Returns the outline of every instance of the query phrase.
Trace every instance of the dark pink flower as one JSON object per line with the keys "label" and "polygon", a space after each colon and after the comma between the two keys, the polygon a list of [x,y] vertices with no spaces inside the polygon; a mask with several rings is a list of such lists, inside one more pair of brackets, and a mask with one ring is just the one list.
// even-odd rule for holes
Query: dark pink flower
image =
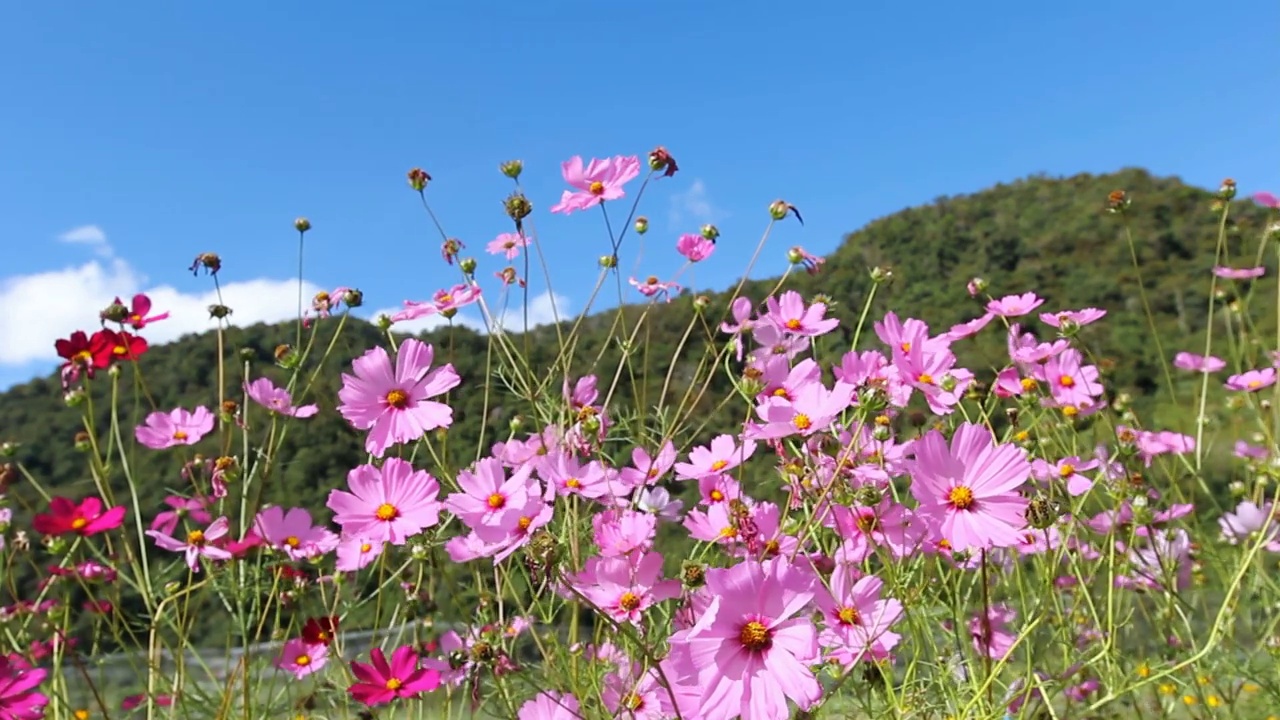
{"label": "dark pink flower", "polygon": [[46,678],[48,670],[33,668],[18,655],[2,655],[0,659],[0,718],[7,720],[38,720],[44,717],[44,711],[49,702],[48,696],[35,690]]}
{"label": "dark pink flower", "polygon": [[691,262],[699,262],[710,256],[716,247],[716,243],[700,234],[682,234],[678,240],[676,246],[677,251]]}
{"label": "dark pink flower", "polygon": [[411,698],[436,689],[440,683],[440,674],[437,670],[420,668],[416,649],[410,644],[395,649],[389,663],[381,648],[375,648],[371,651],[369,664],[354,662],[350,664],[351,673],[359,680],[347,689],[353,699],[368,706],[375,706],[388,703],[397,698]]}
{"label": "dark pink flower", "polygon": [[64,497],[55,497],[50,500],[49,513],[36,514],[32,521],[33,529],[45,535],[56,536],[71,533],[86,537],[116,529],[122,524],[126,511],[125,506],[115,506],[104,511],[102,501],[96,497],[88,497],[77,504]]}

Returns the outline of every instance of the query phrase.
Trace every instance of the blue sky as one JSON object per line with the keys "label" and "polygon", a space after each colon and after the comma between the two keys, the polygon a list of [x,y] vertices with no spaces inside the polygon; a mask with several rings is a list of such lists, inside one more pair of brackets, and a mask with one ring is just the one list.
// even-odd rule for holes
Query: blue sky
{"label": "blue sky", "polygon": [[[311,218],[306,278],[317,286],[358,285],[370,311],[428,296],[457,277],[439,261],[438,240],[403,178],[417,164],[435,176],[428,195],[450,234],[467,242],[488,277],[503,264],[484,256],[483,244],[510,227],[499,203],[511,186],[495,169],[500,161],[520,157],[556,290],[577,311],[606,244],[598,214],[549,215],[563,188],[558,164],[572,155],[640,154],[661,143],[678,158],[682,172],[651,187],[640,210],[653,221],[638,274],[669,275],[678,265],[671,248],[678,233],[712,220],[723,232],[719,253],[684,280],[719,289],[735,279],[751,249],[767,221],[766,206],[780,196],[802,208],[807,225],[788,223],[771,241],[759,275],[776,275],[791,244],[828,253],[848,231],[902,208],[1035,173],[1103,172],[1136,165],[1207,187],[1233,175],[1245,191],[1280,188],[1280,98],[1273,92],[1280,51],[1268,29],[1280,24],[1280,7],[1262,2],[1233,5],[1223,18],[1192,2],[923,4],[808,2],[787,10],[775,2],[567,1],[556,2],[350,3],[12,3],[0,22],[6,112],[0,114],[0,244],[6,249],[0,267],[0,387],[49,371],[54,337],[95,323],[95,313],[113,294],[155,289],[176,316],[154,328],[157,340],[204,328],[209,280],[185,272],[198,251],[220,252],[238,321],[284,318],[294,313],[295,216]],[[536,274],[531,293],[547,290]]]}

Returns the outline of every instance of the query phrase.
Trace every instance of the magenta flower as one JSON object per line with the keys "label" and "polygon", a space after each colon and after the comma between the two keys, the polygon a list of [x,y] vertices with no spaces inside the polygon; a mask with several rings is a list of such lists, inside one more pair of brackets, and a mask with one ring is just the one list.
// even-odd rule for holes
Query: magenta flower
{"label": "magenta flower", "polygon": [[47,678],[48,670],[31,667],[24,659],[17,655],[2,655],[0,659],[0,718],[7,720],[38,720],[44,717],[44,711],[49,702],[48,696],[35,690]]}
{"label": "magenta flower", "polygon": [[318,407],[314,404],[298,407],[293,406],[291,396],[287,390],[276,387],[268,378],[262,377],[250,383],[246,383],[243,388],[250,399],[274,413],[299,418],[307,418],[315,415],[318,411]]}
{"label": "magenta flower", "polygon": [[156,515],[151,524],[150,528],[166,535],[173,535],[180,520],[189,518],[194,522],[204,525],[211,521],[212,517],[206,509],[206,501],[199,499],[189,499],[178,496],[167,496],[163,502],[171,509],[162,512]]}
{"label": "magenta flower", "polygon": [[803,710],[813,707],[822,696],[822,688],[809,667],[819,661],[818,635],[806,611],[815,594],[815,577],[806,569],[780,558],[762,562],[747,560],[726,569],[709,569],[705,577],[709,604],[692,627],[677,632],[670,638],[669,677],[688,690],[692,712],[681,712],[688,717],[723,720],[740,716],[757,720],[784,720],[790,716],[787,700],[793,701]]}
{"label": "magenta flower", "polygon": [[138,442],[151,449],[164,449],[180,445],[194,445],[213,429],[215,420],[213,413],[204,406],[199,406],[193,413],[179,407],[167,413],[159,411],[150,413],[142,425],[135,427],[135,436]]}
{"label": "magenta flower", "polygon": [[127,510],[125,506],[117,506],[105,509],[101,500],[96,497],[88,497],[77,503],[63,497],[53,497],[49,504],[49,512],[37,514],[32,518],[32,527],[43,535],[58,536],[65,534],[75,534],[86,537],[116,529],[122,524]]}
{"label": "magenta flower", "polygon": [[381,468],[366,464],[354,468],[347,476],[351,492],[336,489],[331,491],[326,505],[335,512],[334,521],[342,527],[344,535],[357,535],[379,542],[403,545],[409,538],[438,523],[441,505],[437,498],[439,490],[438,482],[428,472],[415,470],[409,462],[393,457],[387,459]]}
{"label": "magenta flower", "polygon": [[593,159],[584,170],[581,156],[575,156],[562,164],[563,179],[578,191],[564,191],[561,201],[551,208],[551,212],[567,214],[587,209],[608,200],[624,198],[623,185],[639,175],[640,165],[638,156]]}
{"label": "magenta flower", "polygon": [[275,663],[275,667],[290,673],[296,679],[301,679],[322,669],[328,660],[329,648],[325,643],[310,643],[302,638],[294,638],[287,641],[283,646],[280,654]]}
{"label": "magenta flower", "polygon": [[865,660],[880,660],[886,658],[901,638],[888,629],[904,615],[903,605],[898,600],[880,598],[884,582],[873,576],[858,577],[855,569],[847,565],[841,565],[831,574],[831,590],[820,589],[814,602],[822,612],[827,627],[819,636],[819,643],[829,651],[829,656],[847,668]]}
{"label": "magenta flower", "polygon": [[935,539],[946,542],[956,551],[1015,546],[1019,540],[1019,532],[1025,525],[1024,514],[1029,501],[1018,493],[1030,476],[1031,466],[1023,449],[1013,445],[995,443],[990,431],[979,425],[963,423],[956,430],[949,447],[942,433],[935,429],[914,442],[915,459],[908,466],[912,481],[909,489],[919,504],[917,515],[933,531]]}
{"label": "magenta flower", "polygon": [[152,537],[158,547],[171,551],[184,553],[187,565],[194,574],[200,572],[199,558],[203,556],[214,561],[228,560],[233,557],[230,552],[214,544],[229,533],[229,523],[226,517],[219,517],[204,530],[195,529],[188,532],[184,541],[149,529],[145,534]]}
{"label": "magenta flower", "polygon": [[450,363],[432,370],[433,347],[415,339],[406,339],[400,347],[394,368],[386,351],[380,347],[373,348],[353,362],[354,375],[343,374],[343,387],[339,392],[340,404],[337,409],[355,428],[369,431],[365,443],[366,451],[380,458],[391,445],[416,441],[428,432],[452,424],[452,409],[446,404],[430,400],[458,386],[462,381]]}
{"label": "magenta flower", "polygon": [[1268,367],[1230,376],[1224,385],[1227,389],[1236,391],[1253,392],[1260,390],[1275,384],[1277,376],[1276,368]]}
{"label": "magenta flower", "polygon": [[1256,193],[1252,196],[1254,201],[1258,204],[1265,207],[1274,209],[1280,207],[1280,198],[1277,198],[1273,193],[1265,191],[1261,191]]}
{"label": "magenta flower", "polygon": [[254,520],[254,532],[267,544],[284,553],[292,560],[299,561],[323,555],[335,549],[338,544],[338,536],[324,527],[313,526],[310,513],[302,508],[291,508],[287,511],[279,506],[271,506],[259,512]]}
{"label": "magenta flower", "polygon": [[826,305],[818,301],[807,307],[802,297],[797,291],[786,291],[779,297],[770,297],[765,301],[769,313],[760,319],[770,322],[779,329],[790,334],[804,336],[818,336],[832,331],[840,324],[837,318],[825,318]]}
{"label": "magenta flower", "polygon": [[370,653],[371,664],[352,662],[349,668],[358,681],[347,689],[353,699],[368,706],[374,706],[388,703],[397,698],[410,698],[436,689],[440,683],[440,674],[437,670],[419,667],[417,650],[410,644],[395,649],[389,663],[381,648],[374,648]]}
{"label": "magenta flower", "polygon": [[655,604],[679,596],[681,589],[679,580],[661,580],[663,557],[657,552],[646,553],[633,553],[624,557],[593,557],[588,559],[583,570],[568,577],[569,585],[584,597],[596,608],[616,621],[639,625],[645,612]]}
{"label": "magenta flower", "polygon": [[[142,330],[146,325],[166,319],[171,315],[167,312],[156,315],[149,315],[152,308],[152,302],[146,294],[137,294],[132,298],[130,310],[125,321],[136,330]],[[123,305],[118,296],[115,300],[115,304]]]}
{"label": "magenta flower", "polygon": [[1179,352],[1174,356],[1173,365],[1177,368],[1190,371],[1209,373],[1220,371],[1226,367],[1226,362],[1219,358],[1212,356],[1203,356],[1185,352]]}
{"label": "magenta flower", "polygon": [[1265,267],[1237,268],[1222,267],[1220,266],[1213,269],[1213,274],[1220,278],[1235,280],[1241,280],[1254,279],[1265,275]]}
{"label": "magenta flower", "polygon": [[499,255],[504,255],[507,260],[514,260],[519,254],[521,248],[528,246],[529,240],[519,233],[504,233],[498,235],[495,239],[489,242],[486,249],[490,254]]}
{"label": "magenta flower", "polygon": [[699,234],[682,234],[677,241],[676,248],[679,254],[685,257],[691,262],[695,263],[704,260],[711,255],[716,246],[715,242]]}
{"label": "magenta flower", "polygon": [[985,308],[992,314],[1008,318],[1023,316],[1030,313],[1044,303],[1044,299],[1040,298],[1033,292],[1029,292],[1019,295],[1009,295],[996,300],[991,300]]}

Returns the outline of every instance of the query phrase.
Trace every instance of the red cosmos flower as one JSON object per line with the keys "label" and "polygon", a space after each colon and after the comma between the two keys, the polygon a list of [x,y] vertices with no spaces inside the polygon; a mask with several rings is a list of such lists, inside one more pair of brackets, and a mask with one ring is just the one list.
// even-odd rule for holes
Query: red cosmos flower
{"label": "red cosmos flower", "polygon": [[148,345],[145,339],[125,331],[118,332],[104,329],[96,332],[90,342],[93,349],[95,364],[99,367],[106,368],[114,361],[136,359],[148,350]]}
{"label": "red cosmos flower", "polygon": [[50,502],[50,512],[46,514],[37,514],[33,519],[32,524],[35,530],[45,535],[56,536],[73,533],[86,537],[115,529],[121,525],[127,509],[121,505],[108,509],[104,513],[102,501],[95,497],[87,497],[78,504],[64,497],[54,497]]}
{"label": "red cosmos flower", "polygon": [[64,386],[77,381],[82,370],[88,377],[92,378],[95,370],[108,367],[109,361],[99,363],[109,339],[100,332],[91,338],[83,331],[75,331],[69,338],[56,340],[55,347],[57,354],[65,361],[61,368]]}
{"label": "red cosmos flower", "polygon": [[304,625],[301,635],[304,642],[314,645],[331,645],[339,625],[339,619],[336,615],[327,617],[315,617],[308,619]]}

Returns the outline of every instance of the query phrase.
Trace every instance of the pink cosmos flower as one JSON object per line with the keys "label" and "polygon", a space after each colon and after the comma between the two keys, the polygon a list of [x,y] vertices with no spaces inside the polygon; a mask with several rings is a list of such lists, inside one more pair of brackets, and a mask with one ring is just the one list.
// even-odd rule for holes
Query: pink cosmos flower
{"label": "pink cosmos flower", "polygon": [[45,708],[49,702],[48,696],[35,690],[47,677],[48,671],[44,669],[34,668],[19,655],[0,655],[0,718],[7,720],[38,720],[44,717]]}
{"label": "pink cosmos flower", "polygon": [[1184,352],[1179,352],[1174,356],[1173,366],[1184,370],[1208,373],[1216,372],[1226,367],[1226,362],[1219,358],[1212,356],[1205,356]]}
{"label": "pink cosmos flower", "polygon": [[1273,209],[1280,208],[1280,198],[1278,198],[1272,193],[1265,191],[1261,191],[1256,193],[1252,196],[1253,200],[1259,205]]}
{"label": "pink cosmos flower", "polygon": [[979,317],[953,326],[945,333],[940,338],[950,342],[970,337],[977,334],[987,326],[995,316],[989,312]]}
{"label": "pink cosmos flower", "polygon": [[641,281],[633,277],[629,277],[629,283],[639,291],[644,297],[656,299],[662,298],[670,303],[672,292],[679,293],[683,287],[674,281],[662,282],[657,277],[651,275]]}
{"label": "pink cosmos flower", "polygon": [[582,717],[579,713],[580,706],[578,700],[571,694],[549,691],[544,691],[524,703],[519,709],[517,715],[517,720],[578,720]]}
{"label": "pink cosmos flower", "polygon": [[259,512],[254,520],[254,532],[263,539],[265,543],[284,553],[292,560],[303,560],[323,555],[335,549],[338,544],[338,536],[324,527],[313,526],[310,513],[302,508],[292,508],[287,511],[278,506],[271,506]]}
{"label": "pink cosmos flower", "polygon": [[1065,322],[1079,327],[1092,323],[1102,318],[1107,314],[1105,310],[1090,307],[1074,311],[1061,311],[1057,313],[1042,313],[1039,317],[1041,321],[1055,328],[1062,328]]}
{"label": "pink cosmos flower", "polygon": [[593,460],[584,464],[568,452],[556,451],[545,456],[537,467],[539,477],[559,496],[568,496],[575,495],[589,499],[598,499],[603,497],[622,494],[626,489],[616,478],[614,473],[602,466],[600,462]]}
{"label": "pink cosmos flower", "polygon": [[619,670],[605,675],[600,698],[613,717],[629,720],[666,720],[674,716],[670,695],[655,667],[641,673],[641,667],[634,663],[625,662]]}
{"label": "pink cosmos flower", "polygon": [[411,698],[436,689],[440,683],[440,674],[437,670],[420,668],[418,664],[418,653],[413,645],[405,645],[393,651],[390,663],[386,658],[381,648],[374,648],[370,654],[371,664],[352,662],[350,666],[351,672],[359,680],[348,688],[349,694],[357,701],[371,707],[387,703],[397,698]]}
{"label": "pink cosmos flower", "polygon": [[655,604],[679,596],[682,587],[678,580],[661,580],[663,558],[660,553],[633,553],[624,557],[593,557],[588,559],[583,570],[568,577],[569,585],[584,597],[595,607],[619,623],[626,622],[638,626],[645,612]]}
{"label": "pink cosmos flower", "polygon": [[386,460],[381,468],[366,464],[355,468],[348,473],[349,492],[335,489],[330,492],[326,505],[335,512],[334,521],[342,527],[344,535],[359,535],[374,541],[402,545],[411,537],[438,523],[441,504],[438,499],[439,484],[429,473],[414,469],[410,463],[400,458],[391,457]]}
{"label": "pink cosmos flower", "polygon": [[859,578],[856,570],[847,565],[840,565],[831,575],[830,590],[819,589],[814,602],[822,612],[827,628],[819,635],[819,643],[829,651],[829,656],[847,668],[864,660],[878,660],[886,658],[901,638],[888,629],[904,615],[903,605],[897,599],[881,599],[883,583],[880,579],[870,575]]}
{"label": "pink cosmos flower", "polygon": [[1270,367],[1254,370],[1250,370],[1240,374],[1230,376],[1224,385],[1229,390],[1249,392],[1255,392],[1275,384],[1277,376],[1276,368]]}
{"label": "pink cosmos flower", "polygon": [[1268,458],[1270,454],[1269,450],[1264,446],[1252,445],[1242,440],[1238,440],[1234,445],[1233,454],[1241,459],[1264,460]]}
{"label": "pink cosmos flower", "polygon": [[657,483],[672,467],[678,455],[674,443],[668,440],[658,452],[656,456],[651,456],[645,448],[638,446],[632,450],[632,466],[621,469],[618,474],[618,480],[627,488],[637,488]]}
{"label": "pink cosmos flower", "polygon": [[568,214],[587,209],[608,200],[615,200],[624,197],[623,185],[639,175],[641,165],[637,156],[594,159],[584,169],[582,157],[575,156],[562,164],[562,174],[565,181],[578,191],[564,191],[561,201],[551,208],[551,212]]}
{"label": "pink cosmos flower", "polygon": [[1242,501],[1233,512],[1225,513],[1219,520],[1223,539],[1233,545],[1250,542],[1259,538],[1263,541],[1265,549],[1271,552],[1280,552],[1280,517],[1271,503],[1264,503],[1261,507],[1249,501]]}
{"label": "pink cosmos flower", "polygon": [[744,346],[741,337],[752,330],[755,324],[752,318],[754,307],[750,298],[740,296],[734,299],[730,306],[730,310],[734,323],[722,322],[720,328],[721,332],[731,335],[735,346],[736,359],[742,361]]}
{"label": "pink cosmos flower", "polygon": [[322,669],[327,662],[330,647],[323,643],[310,643],[302,638],[294,638],[287,641],[283,646],[280,654],[275,663],[275,667],[290,673],[294,678],[299,680]]}
{"label": "pink cosmos flower", "polygon": [[138,442],[151,449],[164,449],[180,445],[194,445],[213,429],[215,420],[213,413],[207,407],[199,406],[193,413],[179,407],[167,413],[159,411],[150,413],[142,425],[135,427],[135,436]]}
{"label": "pink cosmos flower", "polygon": [[488,457],[477,462],[472,471],[460,471],[456,479],[459,487],[463,492],[450,494],[444,505],[469,528],[485,525],[494,526],[500,523],[506,516],[505,512],[510,506],[523,507],[531,496],[541,492],[537,482],[532,479],[532,466],[520,467],[509,479],[500,460]]}
{"label": "pink cosmos flower", "polygon": [[1033,292],[1029,292],[1019,295],[1010,295],[989,302],[985,308],[992,314],[1008,318],[1022,316],[1031,312],[1044,303],[1044,299],[1040,298]]}
{"label": "pink cosmos flower", "polygon": [[166,535],[173,535],[180,520],[189,518],[194,522],[201,524],[207,524],[211,521],[212,517],[205,508],[206,501],[196,498],[189,499],[178,496],[167,496],[163,502],[171,509],[162,512],[156,515],[151,524],[150,528]]}
{"label": "pink cosmos flower", "polygon": [[674,463],[674,468],[677,478],[697,480],[707,476],[729,472],[750,458],[756,450],[757,444],[754,440],[743,440],[740,447],[737,443],[737,439],[731,435],[724,434],[714,438],[708,446],[698,446],[689,451],[689,463]]}
{"label": "pink cosmos flower", "polygon": [[1080,352],[1074,349],[1067,349],[1045,361],[1038,378],[1047,384],[1055,402],[1063,406],[1090,407],[1105,390],[1098,381],[1099,373],[1096,366],[1082,364],[1083,358]]}
{"label": "pink cosmos flower", "polygon": [[704,260],[711,255],[716,246],[715,242],[699,234],[682,234],[678,240],[676,246],[678,253],[695,263]]}
{"label": "pink cosmos flower", "polygon": [[355,572],[366,567],[379,557],[385,548],[385,541],[375,540],[362,535],[349,535],[343,534],[339,539],[336,549],[336,557],[335,570],[339,572]]}
{"label": "pink cosmos flower", "polygon": [[593,538],[603,557],[616,557],[629,555],[636,551],[647,551],[652,546],[656,531],[657,521],[653,515],[628,508],[612,508],[592,516]]}
{"label": "pink cosmos flower", "polygon": [[1012,648],[1017,636],[1009,630],[1008,625],[1017,615],[1016,611],[1006,605],[998,604],[992,606],[985,612],[969,620],[968,628],[975,652],[997,661],[1005,658]]}
{"label": "pink cosmos flower", "polygon": [[[142,706],[146,704],[148,698],[146,694],[137,694],[126,696],[121,703],[121,709],[127,712]],[[159,694],[154,697],[154,705],[157,707],[170,707],[173,703],[173,696],[164,694]]]}
{"label": "pink cosmos flower", "polygon": [[[149,315],[152,308],[152,302],[146,294],[136,294],[131,300],[131,308],[125,320],[130,325],[136,330],[142,330],[146,325],[166,319],[171,315],[167,312],[156,315]],[[124,305],[118,297],[113,301],[119,305]]]}
{"label": "pink cosmos flower", "polygon": [[529,241],[520,233],[504,233],[498,235],[495,239],[489,242],[486,249],[490,254],[503,255],[508,260],[513,260],[519,255],[520,249],[529,245]]}
{"label": "pink cosmos flower", "polygon": [[803,297],[796,291],[786,291],[779,297],[769,297],[766,301],[768,312],[762,319],[772,323],[777,328],[787,333],[803,336],[819,336],[832,331],[840,324],[837,318],[824,318],[827,308],[824,303],[816,302],[806,307]]}
{"label": "pink cosmos flower", "polygon": [[775,439],[796,435],[806,437],[828,429],[832,424],[853,402],[854,387],[838,381],[831,390],[816,381],[797,390],[794,400],[789,402],[778,398],[770,398],[757,406],[756,411],[764,424],[750,426],[743,436],[753,439]]}
{"label": "pink cosmos flower", "polygon": [[229,523],[226,517],[219,517],[204,530],[195,529],[188,532],[184,541],[149,529],[145,534],[152,537],[158,547],[171,551],[184,553],[187,565],[193,573],[200,573],[199,558],[203,556],[213,561],[229,560],[233,557],[230,552],[218,546],[217,542],[229,533]]}
{"label": "pink cosmos flower", "polygon": [[784,720],[790,717],[788,698],[803,710],[813,707],[821,697],[823,689],[809,668],[820,660],[817,633],[806,611],[815,594],[815,579],[811,572],[782,558],[763,561],[746,560],[726,569],[711,569],[706,572],[706,594],[710,602],[692,627],[678,631],[670,638],[667,677],[685,688],[691,712],[681,714],[706,720],[727,720],[739,716],[756,720]]}
{"label": "pink cosmos flower", "polygon": [[446,404],[429,400],[458,386],[462,381],[450,363],[432,370],[433,347],[415,339],[406,339],[400,347],[394,368],[386,351],[380,347],[373,348],[353,362],[354,375],[343,374],[343,387],[339,392],[340,404],[337,409],[355,428],[369,431],[365,444],[366,451],[380,458],[390,445],[418,440],[429,431],[452,425],[452,409]]}
{"label": "pink cosmos flower", "polygon": [[1085,471],[1095,469],[1102,463],[1097,459],[1084,461],[1077,456],[1071,456],[1052,464],[1039,459],[1034,460],[1032,464],[1032,473],[1035,478],[1043,482],[1049,482],[1054,481],[1063,482],[1068,493],[1071,497],[1076,497],[1089,491],[1093,486],[1093,480],[1081,473]]}
{"label": "pink cosmos flower", "polygon": [[1222,267],[1221,266],[1213,268],[1213,274],[1220,278],[1235,280],[1244,280],[1257,278],[1265,275],[1265,267],[1237,268]]}
{"label": "pink cosmos flower", "polygon": [[126,514],[126,507],[117,506],[104,510],[102,501],[96,497],[88,497],[77,503],[63,497],[55,497],[50,500],[48,513],[36,514],[32,520],[32,528],[43,535],[56,536],[73,533],[83,537],[87,537],[119,528]]}
{"label": "pink cosmos flower", "polygon": [[1024,450],[1014,445],[995,443],[990,431],[979,425],[963,422],[955,432],[949,447],[942,433],[934,429],[913,444],[915,459],[909,465],[912,481],[909,489],[919,504],[917,514],[933,531],[935,538],[947,541],[955,551],[1008,547],[1018,544],[1018,532],[1026,525],[1024,514],[1029,501],[1018,492],[1030,477],[1031,465]]}
{"label": "pink cosmos flower", "polygon": [[457,284],[451,288],[438,290],[430,301],[403,301],[405,309],[390,316],[391,322],[401,322],[425,317],[439,313],[449,318],[460,308],[475,302],[480,298],[482,292],[479,286],[466,284]]}
{"label": "pink cosmos flower", "polygon": [[1149,535],[1149,543],[1141,547],[1130,548],[1128,560],[1132,574],[1127,576],[1116,576],[1114,582],[1117,587],[1149,590],[1180,591],[1190,586],[1192,578],[1192,544],[1185,529],[1159,530]]}
{"label": "pink cosmos flower", "polygon": [[872,555],[877,547],[886,548],[894,558],[906,557],[917,551],[928,533],[924,524],[919,522],[911,510],[885,497],[876,506],[857,506],[831,505],[827,524],[833,526],[844,541],[838,552],[838,559],[844,562],[860,565]]}
{"label": "pink cosmos flower", "polygon": [[315,415],[318,411],[318,406],[313,404],[297,407],[293,406],[291,397],[288,391],[277,387],[267,378],[262,377],[244,385],[245,392],[250,399],[274,413],[299,418],[307,418]]}

